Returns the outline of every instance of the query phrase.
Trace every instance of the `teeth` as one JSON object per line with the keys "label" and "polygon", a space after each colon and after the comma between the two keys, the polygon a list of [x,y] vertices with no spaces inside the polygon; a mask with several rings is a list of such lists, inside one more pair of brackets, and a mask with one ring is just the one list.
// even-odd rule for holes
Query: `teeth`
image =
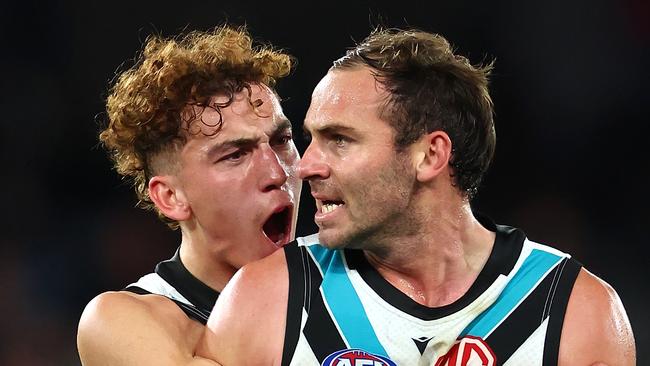
{"label": "teeth", "polygon": [[273,244],[278,245],[283,241],[285,236],[284,234],[280,234],[277,239],[275,243]]}
{"label": "teeth", "polygon": [[331,212],[340,206],[342,206],[339,204],[323,204],[321,208],[321,212],[323,213],[327,213]]}

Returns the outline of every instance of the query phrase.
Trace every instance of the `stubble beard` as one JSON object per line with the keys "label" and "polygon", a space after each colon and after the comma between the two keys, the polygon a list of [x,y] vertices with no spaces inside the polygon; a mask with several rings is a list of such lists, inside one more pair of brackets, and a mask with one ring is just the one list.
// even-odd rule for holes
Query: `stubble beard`
{"label": "stubble beard", "polygon": [[321,240],[325,246],[331,249],[349,248],[354,249],[368,250],[380,255],[390,251],[396,238],[411,235],[416,231],[420,225],[412,209],[412,200],[417,189],[415,175],[408,167],[403,159],[399,159],[399,155],[393,161],[385,165],[382,170],[377,173],[377,177],[369,185],[359,181],[349,189],[347,196],[354,199],[354,214],[348,206],[348,224],[337,233],[322,236]]}

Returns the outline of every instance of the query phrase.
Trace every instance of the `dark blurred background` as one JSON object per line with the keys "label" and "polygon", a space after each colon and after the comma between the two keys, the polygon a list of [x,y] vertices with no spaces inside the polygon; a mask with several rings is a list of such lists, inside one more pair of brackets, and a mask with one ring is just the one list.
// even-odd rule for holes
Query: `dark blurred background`
{"label": "dark blurred background", "polygon": [[[151,214],[135,208],[134,191],[116,175],[96,138],[108,84],[122,64],[130,66],[144,39],[152,33],[172,35],[184,30],[207,29],[226,21],[237,25],[247,23],[253,36],[290,52],[299,60],[294,73],[279,85],[286,113],[294,123],[298,137],[312,89],[331,63],[357,40],[362,40],[376,23],[400,27],[410,26],[443,34],[474,63],[497,58],[491,90],[495,104],[498,141],[496,159],[473,206],[499,222],[524,228],[530,238],[569,252],[616,288],[630,317],[637,343],[639,365],[650,365],[647,306],[649,266],[646,231],[650,223],[648,211],[648,126],[650,47],[650,4],[645,0],[558,0],[527,2],[493,1],[428,1],[425,6],[408,1],[378,2],[368,1],[283,3],[279,2],[164,2],[6,2],[0,7],[1,47],[0,152],[2,168],[0,191],[9,202],[0,212],[3,221],[0,312],[4,318],[0,330],[0,365],[79,365],[75,344],[76,324],[85,304],[99,292],[121,288],[151,270],[158,261],[170,257],[179,241],[178,233],[170,231]],[[304,191],[299,235],[314,232],[312,217],[314,210],[308,190]],[[305,144],[298,138],[299,150],[304,151]]]}

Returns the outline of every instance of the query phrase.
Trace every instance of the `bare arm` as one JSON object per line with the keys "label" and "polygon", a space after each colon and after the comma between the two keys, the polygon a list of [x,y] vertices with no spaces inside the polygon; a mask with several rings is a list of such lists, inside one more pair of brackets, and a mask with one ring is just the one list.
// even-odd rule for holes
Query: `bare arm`
{"label": "bare arm", "polygon": [[608,284],[586,270],[582,269],[578,276],[569,301],[562,331],[559,355],[559,366],[567,366],[596,365],[601,366],[636,365],[635,343],[630,324],[622,303],[614,289]]}
{"label": "bare arm", "polygon": [[171,365],[216,366],[216,362],[194,356],[194,349],[204,326],[187,318],[171,301],[153,295],[139,296],[121,292],[108,292],[98,296],[87,305],[80,320],[77,339],[79,354],[83,365],[88,366],[111,365],[153,365],[162,366]]}
{"label": "bare arm", "polygon": [[206,330],[197,350],[197,354],[216,360],[224,366],[255,365],[281,365],[284,340],[288,292],[288,274],[284,252],[280,250],[260,261],[247,265],[238,271],[221,294],[209,319]]}

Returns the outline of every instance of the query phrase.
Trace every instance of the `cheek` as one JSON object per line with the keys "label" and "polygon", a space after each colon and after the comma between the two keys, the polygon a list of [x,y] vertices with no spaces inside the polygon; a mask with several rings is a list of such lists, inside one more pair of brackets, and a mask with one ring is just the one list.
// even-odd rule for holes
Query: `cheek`
{"label": "cheek", "polygon": [[388,204],[394,205],[405,199],[408,195],[410,180],[409,172],[394,164],[385,164],[364,165],[355,169],[350,169],[346,181],[342,183],[342,188],[345,192],[347,186],[348,192],[354,196],[357,203],[361,207],[372,206],[376,208],[383,207]]}
{"label": "cheek", "polygon": [[245,184],[242,180],[242,175],[237,175],[221,172],[209,172],[211,173],[196,176],[186,184],[192,205],[200,206],[205,211],[220,212],[222,207],[227,207],[242,199],[242,192],[245,188]]}
{"label": "cheek", "polygon": [[210,201],[201,202],[203,219],[212,222],[212,226],[217,230],[229,232],[232,230],[243,232],[247,230],[241,228],[242,225],[248,227],[253,219],[255,218],[257,213],[255,203],[250,195],[241,194],[241,191],[235,190],[231,192],[217,195]]}

